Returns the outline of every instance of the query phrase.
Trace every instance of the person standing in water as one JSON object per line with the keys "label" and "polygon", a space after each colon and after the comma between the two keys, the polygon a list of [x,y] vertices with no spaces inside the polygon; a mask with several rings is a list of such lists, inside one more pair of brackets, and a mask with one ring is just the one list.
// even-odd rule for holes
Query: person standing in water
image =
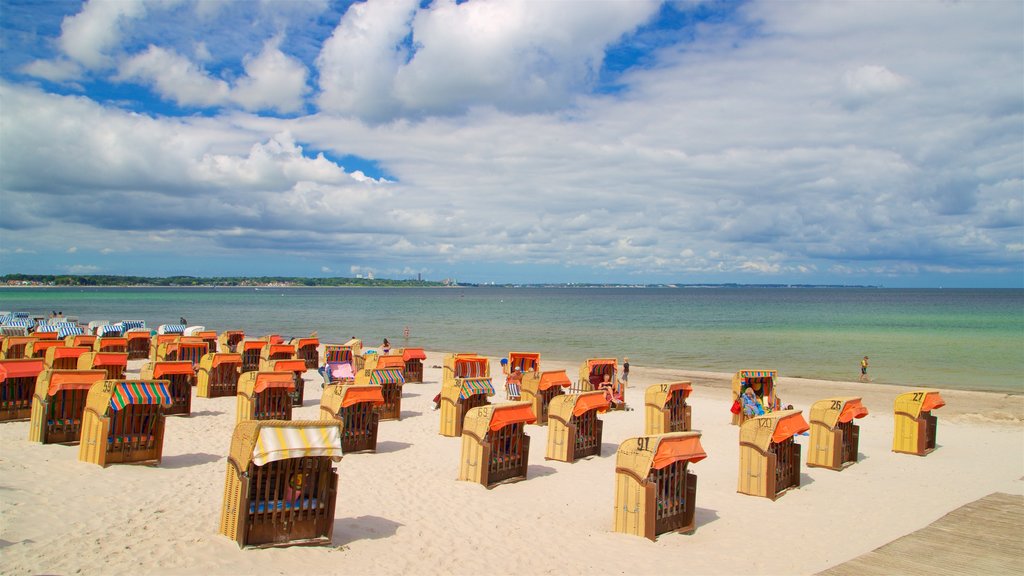
{"label": "person standing in water", "polygon": [[859,380],[862,382],[870,381],[867,372],[869,365],[869,360],[868,356],[864,356],[860,363],[860,367],[861,373]]}

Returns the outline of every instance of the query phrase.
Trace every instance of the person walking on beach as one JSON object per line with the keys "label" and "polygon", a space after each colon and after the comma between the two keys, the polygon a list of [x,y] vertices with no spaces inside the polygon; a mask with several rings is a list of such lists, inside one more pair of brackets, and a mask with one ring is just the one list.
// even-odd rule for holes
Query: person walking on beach
{"label": "person walking on beach", "polygon": [[623,368],[621,377],[621,381],[624,385],[628,383],[629,374],[630,366],[628,357],[624,357]]}
{"label": "person walking on beach", "polygon": [[859,380],[863,382],[871,381],[870,380],[867,374],[869,364],[869,360],[868,356],[864,356],[860,363],[860,367],[861,373]]}
{"label": "person walking on beach", "polygon": [[388,355],[390,351],[390,343],[388,339],[384,337],[382,344],[382,351],[383,355]]}

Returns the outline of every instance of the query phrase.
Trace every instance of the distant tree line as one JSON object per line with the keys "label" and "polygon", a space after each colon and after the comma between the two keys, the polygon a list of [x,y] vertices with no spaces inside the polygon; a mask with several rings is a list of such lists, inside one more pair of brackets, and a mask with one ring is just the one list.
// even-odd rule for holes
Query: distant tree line
{"label": "distant tree line", "polygon": [[315,287],[428,287],[441,286],[443,283],[431,281],[353,278],[336,277],[332,278],[316,278],[273,276],[247,277],[204,277],[182,276],[155,277],[104,275],[54,275],[8,274],[0,277],[2,284],[18,284],[26,282],[33,284],[60,286],[164,286],[168,287],[215,286],[234,287],[275,285],[280,286]]}

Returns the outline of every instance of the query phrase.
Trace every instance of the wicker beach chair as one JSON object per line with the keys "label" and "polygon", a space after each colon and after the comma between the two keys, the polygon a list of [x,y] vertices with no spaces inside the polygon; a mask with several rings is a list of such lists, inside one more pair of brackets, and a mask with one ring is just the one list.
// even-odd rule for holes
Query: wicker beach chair
{"label": "wicker beach chair", "polygon": [[244,340],[245,336],[244,331],[236,330],[230,330],[222,333],[218,339],[218,352],[228,352],[233,353],[237,352],[237,346]]}
{"label": "wicker beach chair", "polygon": [[381,385],[384,400],[384,404],[379,407],[380,420],[401,420],[402,389],[404,385],[404,367],[396,367],[392,368],[365,369],[356,373],[355,384],[360,385]]}
{"label": "wicker beach chair", "polygon": [[83,416],[79,457],[80,461],[97,464],[103,467],[117,463],[158,465],[162,458],[165,420],[162,409],[171,403],[171,396],[162,381],[123,380],[108,380],[93,383],[89,391]]}
{"label": "wicker beach chair", "polygon": [[301,359],[284,359],[280,360],[261,360],[260,372],[289,372],[293,374],[294,384],[294,389],[292,393],[292,403],[294,407],[301,407],[304,401],[304,381],[303,377],[306,370],[306,362]]}
{"label": "wicker beach chair", "polygon": [[461,436],[465,416],[470,409],[490,404],[489,397],[495,394],[491,378],[475,376],[486,372],[484,368],[488,359],[475,357],[457,358],[452,364],[452,373],[463,375],[450,378],[443,384],[438,400],[440,412],[440,435],[452,437]]}
{"label": "wicker beach chair", "polygon": [[166,386],[171,398],[171,404],[162,410],[165,415],[178,415],[187,416],[191,415],[192,389],[196,384],[196,374],[191,362],[187,361],[159,361],[147,363],[140,369],[140,380],[159,380],[167,382]]}
{"label": "wicker beach chair", "polygon": [[517,368],[523,373],[540,372],[540,354],[529,352],[509,352],[507,357],[508,359],[508,369],[510,372]]}
{"label": "wicker beach chair", "polygon": [[106,376],[105,370],[79,370],[47,369],[40,373],[36,380],[35,392],[32,399],[29,435],[29,440],[46,444],[78,444],[80,440],[83,415],[89,390],[94,383],[104,380]]}
{"label": "wicker beach chair", "polygon": [[127,352],[127,347],[128,343],[127,338],[118,336],[117,337],[105,336],[101,336],[96,339],[93,344],[93,350],[97,352]]}
{"label": "wicker beach chair", "polygon": [[531,371],[524,374],[521,381],[521,389],[520,400],[531,403],[538,425],[546,425],[548,418],[548,409],[551,401],[571,387],[572,383],[565,370],[539,372]]}
{"label": "wicker beach chair", "polygon": [[945,403],[938,390],[930,390],[924,389],[905,393],[896,397],[894,404],[894,433],[893,448],[894,452],[924,456],[936,449],[937,418],[930,413],[934,410],[943,407]]}
{"label": "wicker beach chair", "polygon": [[7,422],[25,420],[29,419],[31,415],[32,397],[35,387],[37,377],[44,370],[44,361],[40,358],[8,359],[0,360],[0,422]]}
{"label": "wicker beach chair", "polygon": [[91,351],[90,347],[73,347],[66,345],[47,349],[44,358],[44,369],[69,370],[77,369],[78,359],[82,355]]}
{"label": "wicker beach chair", "polygon": [[72,347],[85,347],[92,349],[97,337],[97,336],[90,334],[80,334],[76,335],[70,335],[64,338],[65,346]]}
{"label": "wicker beach chair", "polygon": [[612,410],[622,410],[627,408],[625,400],[623,383],[617,377],[618,367],[616,358],[590,358],[583,362],[579,369],[578,381],[568,390],[573,393],[600,390],[607,375],[612,387]]}
{"label": "wicker beach chair", "polygon": [[841,470],[857,462],[859,443],[859,426],[853,423],[854,419],[865,417],[868,413],[867,408],[863,406],[859,397],[839,397],[817,401],[810,407],[810,437],[807,458],[807,467],[821,467],[837,470]]}
{"label": "wicker beach chair", "polygon": [[688,471],[688,465],[706,458],[706,454],[700,442],[701,432],[679,432],[657,435],[650,435],[627,439],[620,444],[616,457],[615,517],[614,522],[615,531],[644,537],[654,541],[658,535],[669,532],[690,533],[696,528],[695,503],[697,476]]}
{"label": "wicker beach chair", "polygon": [[237,350],[241,353],[242,359],[242,373],[254,371],[258,371],[263,349],[268,343],[265,339],[251,339],[247,338],[239,344]]}
{"label": "wicker beach chair", "polygon": [[361,452],[376,452],[379,418],[378,408],[384,404],[384,397],[381,387],[377,385],[329,385],[322,393],[320,405],[320,418],[325,420],[336,419],[341,421],[342,436],[341,441],[342,449],[346,454]]}
{"label": "wicker beach chair", "polygon": [[654,435],[672,432],[681,432],[691,430],[691,422],[692,408],[687,404],[687,400],[692,391],[692,384],[688,381],[680,381],[653,385],[649,386],[645,392],[645,435]]}
{"label": "wicker beach chair", "polygon": [[244,420],[290,420],[292,416],[292,398],[291,394],[294,390],[294,383],[293,374],[289,372],[254,372],[243,373],[239,378],[237,399],[236,422],[240,422]]}
{"label": "wicker beach chair", "polygon": [[603,431],[603,424],[597,414],[606,412],[610,406],[603,393],[599,391],[567,395],[560,395],[553,398],[548,408],[548,438],[545,459],[561,461],[571,463],[582,458],[593,456],[600,456]]}
{"label": "wicker beach chair", "polygon": [[166,360],[167,350],[170,345],[177,342],[182,336],[178,334],[160,334],[150,338],[150,348],[148,357],[150,361]]}
{"label": "wicker beach chair", "polygon": [[78,357],[77,370],[83,370],[102,369],[106,371],[108,380],[120,380],[124,379],[127,366],[127,352],[118,353],[114,352],[87,352]]}
{"label": "wicker beach chair", "polygon": [[304,338],[294,338],[289,342],[295,348],[295,358],[303,360],[306,364],[307,369],[315,369],[319,367],[319,339],[314,337],[308,337]]}
{"label": "wicker beach chair", "polygon": [[516,402],[472,408],[467,412],[462,433],[459,480],[479,483],[490,489],[503,483],[525,480],[527,476],[530,438],[525,432],[525,424],[534,423],[535,417],[529,403]]}
{"label": "wicker beach chair", "polygon": [[295,347],[289,344],[279,343],[267,343],[261,350],[260,357],[260,361],[275,360],[288,360],[295,359],[296,352]]}
{"label": "wicker beach chair", "polygon": [[144,359],[149,357],[149,353],[152,335],[148,330],[142,329],[132,329],[125,333],[125,337],[128,343],[128,349],[129,359]]}
{"label": "wicker beach chair", "polygon": [[779,410],[770,414],[746,419],[740,427],[740,459],[738,492],[750,495],[764,497],[775,500],[788,490],[800,487],[800,464],[801,446],[794,441],[795,435],[808,431],[810,427],[799,410]]}
{"label": "wicker beach chair", "polygon": [[157,333],[159,335],[183,335],[186,328],[185,324],[164,324],[158,326]]}
{"label": "wicker beach chair", "polygon": [[739,370],[732,379],[733,409],[732,424],[740,425],[749,417],[740,408],[742,395],[747,387],[753,388],[766,413],[770,413],[778,408],[779,402],[776,392],[776,382],[778,375],[776,370]]}
{"label": "wicker beach chair", "polygon": [[65,346],[64,340],[41,340],[37,339],[28,345],[25,352],[27,358],[41,358],[45,359],[48,350],[54,348],[60,348]]}
{"label": "wicker beach chair", "polygon": [[237,424],[233,435],[226,473],[223,503],[219,533],[237,542],[240,548],[330,544],[334,527],[338,474],[331,464],[342,459],[341,427],[337,420],[329,421],[244,421]]}
{"label": "wicker beach chair", "polygon": [[241,371],[242,359],[241,354],[217,352],[205,355],[201,361],[197,373],[197,397],[211,398],[237,395],[237,386]]}
{"label": "wicker beach chair", "polygon": [[26,358],[26,350],[31,343],[35,342],[38,338],[34,336],[6,336],[0,346],[0,359],[7,359],[12,360]]}
{"label": "wicker beach chair", "polygon": [[423,362],[426,358],[426,354],[422,348],[407,348],[400,351],[405,364],[404,371],[404,376],[406,383],[422,383],[424,375]]}

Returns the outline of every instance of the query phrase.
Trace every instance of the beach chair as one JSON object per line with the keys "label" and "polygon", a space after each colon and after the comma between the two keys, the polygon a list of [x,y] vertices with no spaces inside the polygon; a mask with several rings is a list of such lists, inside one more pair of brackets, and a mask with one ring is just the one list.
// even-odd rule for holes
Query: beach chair
{"label": "beach chair", "polygon": [[186,326],[182,324],[166,324],[162,325],[159,325],[157,331],[157,335],[183,335],[186,328]]}
{"label": "beach chair", "polygon": [[542,426],[547,424],[548,416],[548,409],[551,401],[571,387],[572,383],[565,370],[539,372],[533,371],[524,374],[521,383],[521,401],[530,402],[537,419],[535,423]]}
{"label": "beach chair", "polygon": [[0,422],[7,422],[25,420],[29,419],[31,415],[32,397],[35,387],[37,377],[44,369],[44,361],[40,358],[25,358],[0,360]]}
{"label": "beach chair", "polygon": [[108,380],[120,380],[124,379],[127,366],[127,353],[123,352],[119,353],[105,352],[87,352],[78,357],[77,370],[102,369],[106,371]]}
{"label": "beach chair", "polygon": [[150,361],[166,360],[167,351],[169,346],[179,340],[181,336],[177,334],[160,334],[150,338],[150,349],[148,357]]}
{"label": "beach chair", "polygon": [[470,409],[466,414],[462,437],[459,480],[480,483],[488,489],[503,483],[525,480],[527,476],[530,437],[525,434],[525,424],[534,423],[535,417],[529,403],[515,402],[502,404],[482,406]]}
{"label": "beach chair", "polygon": [[197,373],[197,397],[212,398],[237,395],[237,386],[241,371],[242,359],[241,354],[217,352],[205,355],[201,361]]}
{"label": "beach chair", "polygon": [[95,320],[91,321],[87,324],[86,333],[93,335],[98,335],[98,328],[101,326],[108,325],[110,324],[109,320]]}
{"label": "beach chair", "polygon": [[807,458],[807,466],[841,470],[848,466],[857,462],[859,442],[859,426],[852,423],[855,418],[862,418],[868,414],[867,408],[863,406],[859,397],[839,397],[817,401],[810,407],[810,437]]}
{"label": "beach chair", "polygon": [[612,386],[612,397],[614,401],[611,406],[611,410],[627,410],[624,393],[624,385],[617,377],[618,367],[616,358],[589,358],[581,364],[577,381],[568,391],[572,393],[601,390],[606,375]]}
{"label": "beach chair", "polygon": [[9,359],[11,360],[24,358],[32,356],[26,356],[26,350],[31,343],[35,342],[38,338],[34,336],[6,336],[0,346],[0,359]]}
{"label": "beach chair", "polygon": [[238,349],[242,356],[242,373],[258,371],[263,348],[269,343],[265,340],[259,339],[244,339],[241,343]]}
{"label": "beach chair", "polygon": [[305,361],[307,369],[317,369],[319,366],[319,353],[318,351],[320,343],[318,338],[312,337],[294,338],[289,343],[295,348],[295,358]]}
{"label": "beach chair", "polygon": [[192,337],[198,337],[200,333],[206,331],[206,327],[199,325],[192,326],[188,326],[183,330],[182,335]]}
{"label": "beach chair", "polygon": [[36,328],[37,329],[31,333],[37,340],[46,340],[51,341],[60,339],[58,330],[55,326],[41,325]]}
{"label": "beach chair", "polygon": [[67,321],[63,322],[58,322],[54,325],[57,329],[57,338],[63,340],[70,336],[83,335],[84,332],[81,326],[76,323],[78,322]]}
{"label": "beach chair", "polygon": [[404,377],[406,383],[422,383],[424,372],[423,362],[426,358],[426,354],[422,348],[406,348],[401,352],[404,363]]}
{"label": "beach chair", "polygon": [[105,370],[80,370],[47,369],[40,373],[36,380],[35,391],[32,400],[29,435],[29,440],[46,444],[78,444],[80,439],[83,415],[89,390],[94,383],[104,380],[106,376]]}
{"label": "beach chair", "polygon": [[202,357],[209,353],[209,343],[198,336],[183,336],[176,342],[167,345],[166,354],[159,360],[172,361],[186,361],[191,363],[194,368],[198,367],[201,361]]}
{"label": "beach chair", "polygon": [[244,340],[245,336],[244,331],[236,330],[222,332],[218,340],[218,352],[228,352],[233,353],[237,352],[237,346]]}
{"label": "beach chair", "polygon": [[90,334],[80,334],[76,335],[70,335],[64,338],[65,347],[85,347],[92,349],[97,337],[97,336]]}
{"label": "beach chair", "polygon": [[599,391],[567,395],[560,395],[553,398],[549,406],[548,437],[545,459],[571,463],[582,458],[593,456],[600,456],[603,430],[603,423],[598,417],[598,413],[606,412],[610,406],[603,393]]}
{"label": "beach chair", "polygon": [[94,341],[93,350],[97,352],[127,352],[127,338],[121,337],[99,337]]}
{"label": "beach chair", "polygon": [[294,383],[293,374],[289,372],[258,372],[254,371],[243,373],[239,378],[237,399],[236,422],[240,422],[244,420],[290,420],[292,416],[292,399],[291,394],[294,390]]}
{"label": "beach chair", "polygon": [[107,324],[96,327],[92,334],[100,338],[109,337],[122,337],[124,333],[124,327],[120,324]]}
{"label": "beach chair", "polygon": [[801,446],[794,441],[794,436],[810,429],[800,410],[778,410],[770,414],[746,419],[740,426],[740,459],[738,492],[755,496],[766,497],[774,501],[788,490],[800,487],[800,464]]}
{"label": "beach chair", "polygon": [[479,356],[475,353],[448,353],[443,357],[442,376],[442,385],[451,384],[455,379],[464,378],[490,378],[490,364],[488,358]]}
{"label": "beach chair", "polygon": [[700,442],[701,432],[690,431],[635,437],[623,441],[617,450],[615,474],[616,479],[614,528],[616,532],[645,537],[654,542],[658,535],[669,532],[691,533],[696,529],[695,504],[697,477],[688,470],[689,464],[703,460],[707,456]]}
{"label": "beach chair", "polygon": [[66,345],[47,349],[44,358],[44,369],[67,370],[77,370],[78,358],[82,355],[91,351],[90,347],[70,347]]}
{"label": "beach chair", "polygon": [[275,360],[288,360],[295,359],[295,347],[289,344],[279,343],[267,343],[261,350],[260,361]]}
{"label": "beach chair", "polygon": [[217,350],[218,342],[217,332],[210,330],[203,330],[194,334],[194,336],[203,340],[207,344],[207,348],[204,354],[218,351]]}
{"label": "beach chair", "polygon": [[922,389],[898,395],[894,403],[894,416],[895,420],[893,448],[894,452],[924,456],[936,449],[937,418],[930,413],[934,410],[943,407],[945,403],[938,390],[932,390]]}
{"label": "beach chair", "polygon": [[778,375],[776,370],[741,370],[736,372],[732,380],[732,396],[734,401],[732,411],[732,424],[741,425],[749,417],[742,411],[740,397],[746,387],[753,387],[766,413],[770,413],[778,408],[779,402],[777,397],[775,384]]}
{"label": "beach chair", "polygon": [[236,542],[240,548],[330,544],[334,525],[338,475],[332,464],[342,459],[341,427],[337,420],[329,421],[245,421],[236,423],[228,459],[219,533]]}
{"label": "beach chair", "polygon": [[401,420],[401,411],[402,389],[404,384],[403,367],[389,368],[365,369],[356,373],[355,384],[360,385],[378,385],[382,387],[384,403],[378,410],[381,420]]}
{"label": "beach chair", "polygon": [[140,329],[134,329],[126,332],[124,336],[127,341],[127,350],[129,355],[129,359],[144,359],[149,357],[149,352],[151,341],[151,334],[148,330]]}
{"label": "beach chair", "polygon": [[320,405],[320,418],[326,420],[336,419],[341,421],[342,438],[341,443],[344,453],[376,452],[379,418],[378,408],[384,404],[384,398],[381,387],[377,385],[329,385],[322,393]]}
{"label": "beach chair", "polygon": [[163,409],[163,414],[168,416],[173,415],[189,416],[191,412],[191,405],[192,389],[196,384],[196,374],[191,363],[187,361],[159,361],[147,363],[140,369],[140,380],[161,380],[167,382],[166,386],[171,398],[171,404]]}
{"label": "beach chair", "polygon": [[509,352],[507,357],[508,359],[508,369],[510,373],[517,368],[523,373],[540,372],[540,354],[528,352]]}
{"label": "beach chair", "polygon": [[45,359],[48,350],[54,348],[63,348],[65,345],[63,340],[41,340],[37,339],[28,345],[25,353],[27,358],[40,358]]}
{"label": "beach chair", "polygon": [[170,404],[172,400],[164,382],[158,381],[108,379],[94,383],[89,390],[83,415],[81,438],[79,446],[79,460],[105,467],[116,463],[158,465],[162,458],[165,420],[162,408]]}
{"label": "beach chair", "polygon": [[350,384],[354,384],[355,375],[353,354],[351,349],[343,345],[325,344],[325,364],[319,370],[324,380],[322,387],[335,383]]}
{"label": "beach chair", "polygon": [[444,436],[453,437],[461,436],[465,417],[469,410],[490,404],[489,397],[495,394],[491,379],[487,378],[455,378],[449,383],[443,384],[439,400],[440,416],[440,434]]}
{"label": "beach chair", "polygon": [[691,430],[691,414],[692,408],[687,403],[687,399],[692,392],[692,384],[688,381],[650,385],[645,392],[645,435],[654,435],[672,432],[681,432]]}
{"label": "beach chair", "polygon": [[363,371],[379,369],[397,369],[403,371],[403,382],[404,378],[405,363],[401,355],[385,355],[369,354],[366,358]]}
{"label": "beach chair", "polygon": [[294,385],[294,389],[292,393],[292,405],[295,407],[301,407],[304,401],[304,381],[303,376],[306,370],[306,362],[301,359],[289,359],[285,360],[261,360],[260,372],[289,372],[293,374]]}

